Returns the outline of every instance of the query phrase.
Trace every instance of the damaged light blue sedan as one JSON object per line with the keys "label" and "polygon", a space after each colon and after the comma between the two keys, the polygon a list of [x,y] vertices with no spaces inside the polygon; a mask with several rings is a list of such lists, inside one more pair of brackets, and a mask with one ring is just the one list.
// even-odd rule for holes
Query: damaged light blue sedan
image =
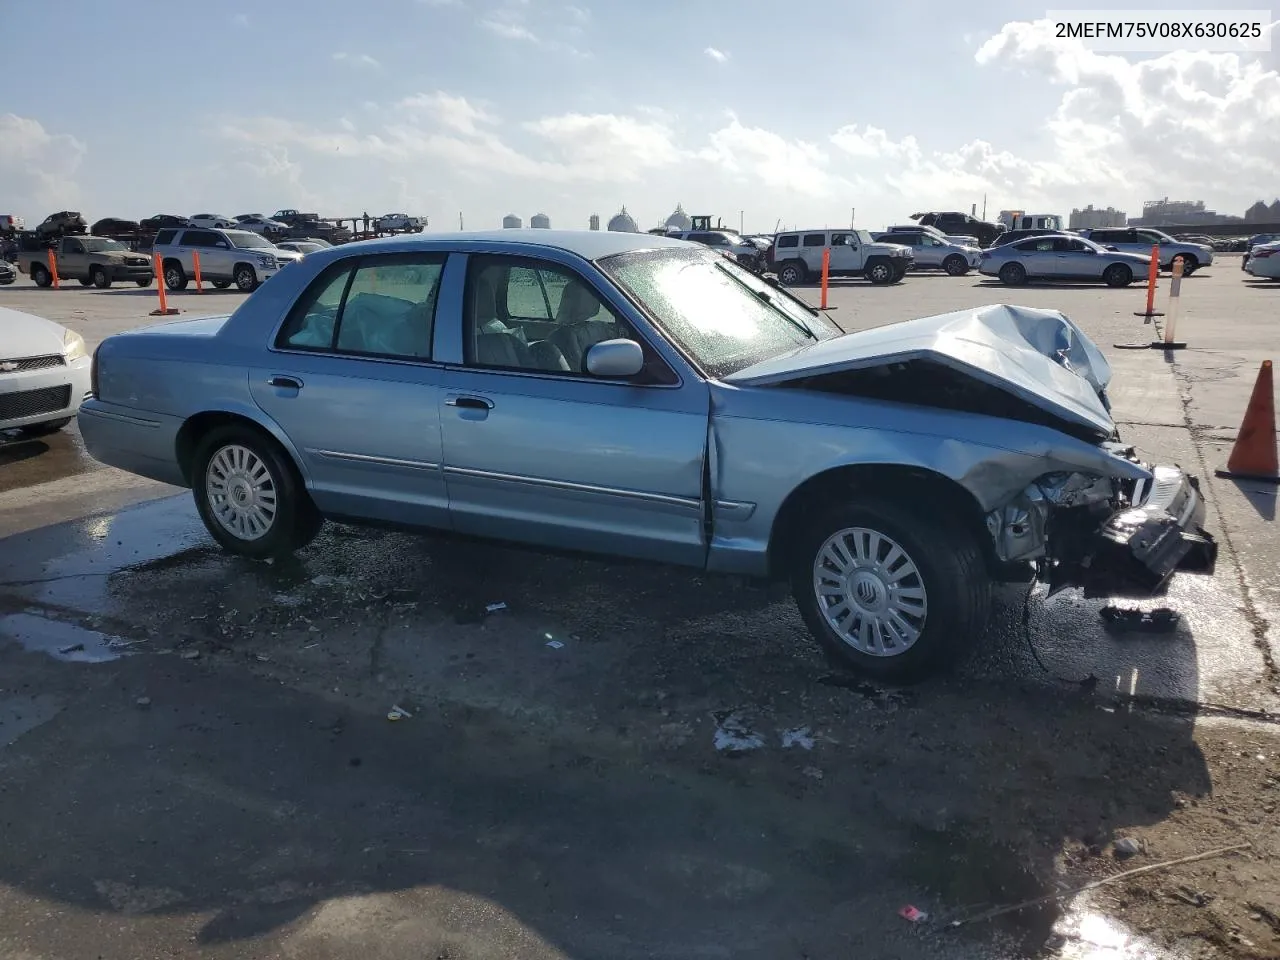
{"label": "damaged light blue sedan", "polygon": [[1074,323],[1058,311],[995,305],[844,335],[808,305],[702,246],[648,234],[508,230],[367,241],[317,252],[263,286],[230,316],[170,322],[110,337],[97,350],[79,424],[90,454],[106,464],[193,490],[196,507],[212,536],[228,551],[256,559],[286,554],[310,543],[326,520],[399,526],[673,563],[714,572],[786,578],[813,637],[850,666],[884,680],[914,680],[945,663],[983,631],[994,581],[1026,578],[1033,564],[1050,586],[1109,596],[1159,593],[1177,569],[1211,572],[1216,558],[1196,480],[1175,467],[1144,464],[1119,440],[1107,402],[1108,364]]}

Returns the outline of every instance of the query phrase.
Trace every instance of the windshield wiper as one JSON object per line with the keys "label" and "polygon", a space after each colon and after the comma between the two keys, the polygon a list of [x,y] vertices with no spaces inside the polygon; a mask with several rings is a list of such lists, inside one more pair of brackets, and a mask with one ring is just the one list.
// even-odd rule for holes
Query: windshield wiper
{"label": "windshield wiper", "polygon": [[715,264],[716,268],[756,297],[766,303],[788,322],[802,332],[808,337],[816,341],[820,338],[806,325],[797,320],[785,310],[778,305],[767,291],[761,290],[754,290],[744,283],[729,270],[720,264]]}

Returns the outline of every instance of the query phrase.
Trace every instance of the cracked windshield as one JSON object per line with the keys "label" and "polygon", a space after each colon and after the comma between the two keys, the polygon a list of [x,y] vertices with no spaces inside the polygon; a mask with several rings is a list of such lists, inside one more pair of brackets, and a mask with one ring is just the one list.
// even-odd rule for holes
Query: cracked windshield
{"label": "cracked windshield", "polygon": [[[1280,554],[1275,369],[1280,281],[1280,13],[1220,5],[1052,10],[995,4],[623,4],[592,0],[380,0],[186,6],[137,0],[127,9],[11,5],[2,18],[12,102],[0,110],[0,904],[0,960],[220,958],[619,960],[1252,960],[1280,957]],[[145,108],[86,89],[84,77],[109,77]]]}

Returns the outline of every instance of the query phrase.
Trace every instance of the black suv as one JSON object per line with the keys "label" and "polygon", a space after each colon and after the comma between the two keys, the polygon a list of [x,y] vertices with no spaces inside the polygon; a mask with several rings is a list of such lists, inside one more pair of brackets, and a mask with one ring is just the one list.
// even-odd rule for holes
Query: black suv
{"label": "black suv", "polygon": [[959,212],[926,212],[911,215],[911,219],[925,226],[934,226],[945,234],[973,236],[977,237],[980,246],[985,247],[992,245],[997,237],[1006,230],[1005,225],[981,220]]}

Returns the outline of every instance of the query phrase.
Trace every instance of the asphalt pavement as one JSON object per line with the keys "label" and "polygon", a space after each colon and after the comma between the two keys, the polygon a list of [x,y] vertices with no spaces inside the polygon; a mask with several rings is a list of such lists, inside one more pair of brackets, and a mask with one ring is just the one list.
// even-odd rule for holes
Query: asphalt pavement
{"label": "asphalt pavement", "polygon": [[[251,564],[222,555],[200,525],[188,493],[105,469],[85,456],[76,433],[0,445],[0,817],[8,838],[0,858],[0,953],[6,956],[609,957],[1025,957],[1092,914],[1084,901],[1068,901],[956,934],[897,915],[904,903],[953,917],[966,907],[1036,897],[1061,882],[1065,851],[1124,830],[1156,829],[1181,814],[1183,800],[1223,792],[1199,730],[1208,716],[1249,731],[1280,713],[1280,686],[1271,654],[1280,604],[1280,538],[1275,537],[1275,488],[1212,477],[1230,449],[1258,366],[1274,343],[1280,284],[1245,283],[1234,258],[1183,281],[1177,351],[1112,349],[1160,334],[1137,317],[1142,292],[1084,285],[1008,289],[970,277],[914,275],[892,288],[842,281],[831,288],[832,319],[849,330],[996,301],[1062,308],[1098,341],[1114,364],[1114,409],[1125,438],[1151,461],[1179,463],[1201,476],[1222,551],[1214,577],[1178,576],[1165,604],[1182,618],[1172,634],[1109,631],[1096,601],[1034,591],[1002,590],[989,635],[955,676],[899,692],[849,680],[819,658],[782,589],[670,570],[331,525],[294,563]],[[147,321],[155,291],[16,288],[0,288],[0,304],[65,322],[90,342]],[[172,300],[191,317],[232,310],[241,294],[185,294]]]}

